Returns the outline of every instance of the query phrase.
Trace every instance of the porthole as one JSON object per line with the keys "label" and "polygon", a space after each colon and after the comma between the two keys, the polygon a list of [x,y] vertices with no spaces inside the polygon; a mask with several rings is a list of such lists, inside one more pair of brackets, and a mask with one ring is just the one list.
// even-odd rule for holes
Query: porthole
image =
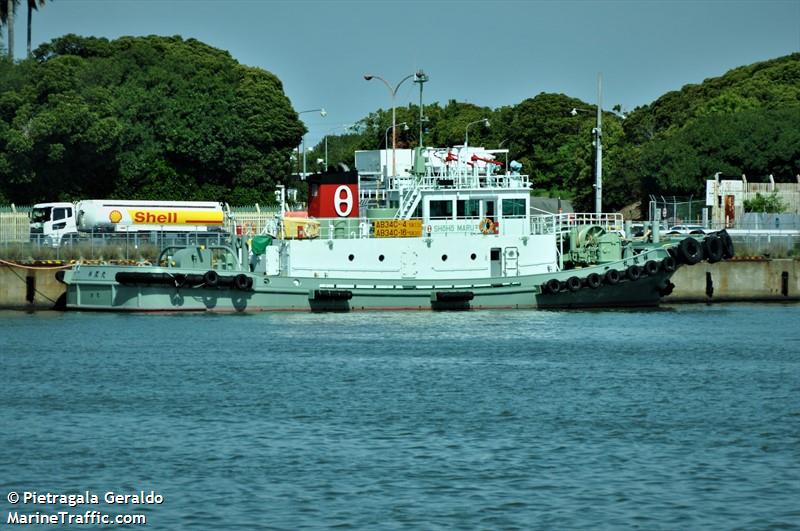
{"label": "porthole", "polygon": [[348,256],[348,260],[352,262],[354,260],[354,256],[355,255],[351,254]]}
{"label": "porthole", "polygon": [[446,261],[448,257],[445,253],[444,255],[442,255],[441,259],[443,260],[441,261]]}
{"label": "porthole", "polygon": [[385,258],[383,254],[381,254],[380,256],[379,254],[378,260],[381,262],[383,262]]}
{"label": "porthole", "polygon": [[476,253],[472,253],[470,256],[470,259],[474,261],[477,257]]}

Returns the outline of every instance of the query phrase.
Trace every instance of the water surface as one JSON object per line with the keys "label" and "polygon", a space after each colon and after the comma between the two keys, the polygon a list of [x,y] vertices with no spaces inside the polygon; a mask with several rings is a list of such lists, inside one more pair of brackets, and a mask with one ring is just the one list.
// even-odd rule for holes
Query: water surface
{"label": "water surface", "polygon": [[[165,503],[121,512],[145,512],[151,529],[359,528],[406,529],[740,528],[755,529],[800,527],[800,305],[732,305],[677,305],[652,311],[524,311],[218,315],[137,315],[77,313],[0,313],[0,517],[6,523],[8,491],[69,492],[159,492]],[[22,512],[47,508],[16,506]]]}

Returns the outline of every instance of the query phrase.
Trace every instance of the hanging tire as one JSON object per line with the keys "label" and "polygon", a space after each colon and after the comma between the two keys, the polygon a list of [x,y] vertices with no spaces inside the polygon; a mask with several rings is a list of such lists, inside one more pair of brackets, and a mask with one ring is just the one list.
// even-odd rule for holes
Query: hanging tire
{"label": "hanging tire", "polygon": [[602,283],[602,279],[598,273],[590,273],[586,278],[586,284],[589,288],[593,289],[597,289]]}
{"label": "hanging tire", "polygon": [[212,270],[208,270],[203,276],[203,280],[204,284],[208,287],[216,287],[219,283],[219,276],[217,272]]}
{"label": "hanging tire", "polygon": [[721,240],[723,244],[723,259],[729,259],[734,257],[735,253],[734,245],[731,237],[728,233],[727,230],[723,229],[716,234]]}
{"label": "hanging tire", "polygon": [[578,277],[574,276],[569,278],[566,282],[567,287],[571,292],[575,292],[579,290],[581,287],[581,281]]}
{"label": "hanging tire", "polygon": [[667,251],[670,257],[671,257],[676,261],[676,265],[680,259],[679,254],[676,247],[672,246],[667,248]]}
{"label": "hanging tire", "polygon": [[641,277],[642,273],[642,268],[637,265],[632,265],[627,268],[626,273],[627,278],[632,281],[636,281]]}
{"label": "hanging tire", "polygon": [[675,271],[677,266],[676,260],[671,256],[666,256],[661,262],[661,266],[664,271],[668,273],[671,273]]}
{"label": "hanging tire", "polygon": [[678,252],[681,260],[688,265],[693,265],[703,260],[704,256],[703,247],[696,239],[689,237],[682,240],[678,245]]}
{"label": "hanging tire", "polygon": [[652,276],[658,273],[660,268],[658,261],[652,260],[648,260],[644,265],[644,273],[648,276]]}
{"label": "hanging tire", "polygon": [[609,285],[616,285],[621,280],[621,276],[619,272],[615,269],[610,269],[605,273],[604,278],[604,282]]}
{"label": "hanging tire", "polygon": [[708,235],[703,242],[704,252],[708,262],[713,263],[719,262],[723,258],[724,252],[724,245],[721,239],[714,235]]}
{"label": "hanging tire", "polygon": [[252,281],[247,275],[239,273],[234,278],[234,286],[237,290],[244,291],[249,290],[252,284]]}
{"label": "hanging tire", "polygon": [[550,279],[543,285],[545,288],[547,293],[558,294],[561,289],[561,282],[556,279]]}

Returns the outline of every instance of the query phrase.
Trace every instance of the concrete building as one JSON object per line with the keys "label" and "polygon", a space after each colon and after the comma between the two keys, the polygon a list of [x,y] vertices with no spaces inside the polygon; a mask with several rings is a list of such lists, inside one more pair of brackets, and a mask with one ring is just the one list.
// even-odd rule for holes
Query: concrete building
{"label": "concrete building", "polygon": [[720,179],[721,175],[717,172],[714,179],[707,180],[706,191],[706,205],[711,207],[711,222],[713,227],[738,227],[745,217],[744,202],[750,200],[755,199],[757,194],[765,196],[775,193],[787,207],[783,214],[796,216],[800,214],[800,175],[796,176],[795,180],[791,182],[776,182],[773,175],[769,175],[769,183],[750,183],[745,175],[736,180]]}

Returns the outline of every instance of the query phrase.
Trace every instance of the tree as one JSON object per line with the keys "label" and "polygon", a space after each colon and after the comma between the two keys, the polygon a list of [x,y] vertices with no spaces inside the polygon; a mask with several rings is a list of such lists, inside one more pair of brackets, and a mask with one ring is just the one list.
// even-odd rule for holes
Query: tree
{"label": "tree", "polygon": [[45,5],[46,0],[27,0],[27,56],[29,59],[32,55],[31,49],[32,35],[32,12]]}
{"label": "tree", "polygon": [[225,52],[191,39],[176,37],[125,37],[114,41],[68,34],[34,50],[35,61],[0,65],[0,194],[20,204],[45,200],[97,197],[218,200],[236,204],[271,201],[275,186],[288,181],[290,152],[299,142],[304,129],[276,77],[267,71],[240,65]]}
{"label": "tree", "polygon": [[14,16],[16,5],[20,0],[0,0],[0,23],[5,24],[7,28],[7,34],[8,42],[7,53],[9,60],[13,61],[14,55]]}

